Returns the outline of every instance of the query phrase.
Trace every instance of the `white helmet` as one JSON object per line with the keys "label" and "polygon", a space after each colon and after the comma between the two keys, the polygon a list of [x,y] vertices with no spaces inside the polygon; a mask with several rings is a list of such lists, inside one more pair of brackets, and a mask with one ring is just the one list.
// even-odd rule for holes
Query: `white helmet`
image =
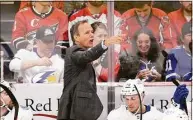
{"label": "white helmet", "polygon": [[[9,83],[4,80],[3,79],[0,83],[1,84],[7,87],[7,88],[11,89],[11,87]],[[0,87],[0,94],[3,90],[4,92],[4,89]]]}
{"label": "white helmet", "polygon": [[188,120],[188,117],[186,113],[180,109],[178,108],[171,108],[167,109],[164,113],[164,116],[162,120]]}
{"label": "white helmet", "polygon": [[[121,95],[134,95],[138,94],[139,91],[139,95],[140,94],[144,92],[145,92],[143,81],[142,81],[139,79],[130,79],[126,81],[123,86],[121,93]],[[135,87],[136,85],[136,89]],[[137,91],[138,89],[138,92]]]}

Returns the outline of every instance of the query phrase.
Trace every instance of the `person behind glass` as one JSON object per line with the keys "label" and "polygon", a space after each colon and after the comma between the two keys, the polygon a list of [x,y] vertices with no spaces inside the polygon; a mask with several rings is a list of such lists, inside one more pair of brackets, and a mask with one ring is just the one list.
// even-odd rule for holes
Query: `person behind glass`
{"label": "person behind glass", "polygon": [[13,88],[12,88],[11,84],[3,80],[1,80],[0,85],[0,116],[1,120],[33,120],[33,115],[31,110],[26,107],[19,105],[19,104],[12,92]]}
{"label": "person behind glass", "polygon": [[172,33],[172,37],[173,41],[176,41],[176,44],[179,45],[181,44],[181,41],[178,41],[179,37],[182,35],[181,30],[183,26],[186,22],[188,22],[192,20],[192,1],[179,0],[181,5],[181,8],[175,11],[169,13],[168,16],[171,22]]}
{"label": "person behind glass", "polygon": [[71,31],[71,37],[73,38],[75,45],[69,48],[67,48],[67,53],[65,57],[65,63],[64,82],[64,86],[62,95],[60,99],[58,115],[58,120],[96,120],[100,115],[103,109],[103,107],[99,98],[97,95],[96,86],[96,79],[95,72],[92,65],[92,62],[100,57],[107,49],[110,45],[115,44],[119,44],[123,41],[122,36],[123,35],[114,36],[106,38],[101,42],[95,46],[93,48],[93,42],[94,38],[93,29],[89,23],[85,20],[77,22],[72,28]]}
{"label": "person behind glass", "polygon": [[191,41],[192,43],[192,23],[190,22],[188,22],[184,24],[181,30],[182,34],[181,39],[182,45],[171,50],[171,51],[168,55],[166,61],[166,65],[165,69],[166,73],[166,79],[167,81],[171,81],[173,79],[181,80],[186,81],[191,81],[192,79],[192,62],[191,64],[192,58],[192,54],[189,46],[191,45],[192,47]]}
{"label": "person behind glass", "polygon": [[136,33],[134,37],[133,44],[133,52],[139,57],[140,63],[139,67],[139,71],[136,76],[136,78],[145,79],[150,82],[151,81],[156,81],[161,80],[161,74],[160,74],[162,70],[162,55],[161,57],[159,46],[157,42],[156,43],[156,39],[151,31],[147,28],[143,28],[136,32]]}
{"label": "person behind glass", "polygon": [[162,112],[158,111],[155,107],[148,105],[144,104],[143,100],[144,101],[146,93],[143,81],[139,79],[128,79],[124,84],[121,90],[121,94],[120,94],[123,105],[122,105],[118,108],[111,111],[108,115],[107,120],[162,120],[163,114]]}
{"label": "person behind glass", "polygon": [[55,46],[56,43],[55,38],[55,34],[54,30],[50,27],[46,26],[42,26],[37,30],[36,34],[36,38],[35,42],[37,47],[35,47],[30,51],[25,49],[21,49],[16,53],[14,57],[11,61],[9,65],[10,70],[14,72],[18,72],[21,76],[23,78],[23,82],[26,83],[55,83],[62,82],[64,70],[64,61],[57,53],[56,55]]}
{"label": "person behind glass", "polygon": [[22,9],[20,10],[16,13],[13,27],[12,32],[12,43],[13,45],[17,50],[22,49],[26,49],[31,50],[33,46],[34,41],[36,32],[38,28],[39,28],[42,26],[49,26],[56,31],[56,39],[58,48],[64,48],[68,47],[68,38],[67,34],[68,20],[68,16],[62,11],[57,8],[52,6],[52,2],[44,1],[34,1],[32,2],[31,2],[30,6]]}
{"label": "person behind glass", "polygon": [[[97,59],[98,60],[93,61],[93,65],[95,70],[97,79],[98,79],[98,82],[107,82],[108,80],[108,55],[106,51],[102,56]],[[92,28],[93,28],[94,36],[93,46],[95,46],[104,40],[108,37],[107,28],[102,22],[95,22],[91,24]],[[115,59],[114,57],[115,64],[114,73],[113,73],[115,76],[115,80],[118,73],[120,67],[119,60],[120,46],[119,44],[115,44],[114,47],[114,55]]]}
{"label": "person behind glass", "polygon": [[173,42],[171,38],[171,30],[170,26],[169,19],[166,13],[160,9],[159,9],[152,7],[152,1],[139,1],[141,2],[136,1],[132,1],[133,9],[130,9],[128,10],[122,14],[122,18],[123,22],[121,26],[122,34],[126,34],[127,36],[126,38],[130,43],[133,38],[133,37],[138,30],[144,27],[146,27],[152,31],[157,41],[161,47],[168,50],[174,47]]}
{"label": "person behind glass", "polygon": [[[71,47],[73,44],[73,42],[70,34],[70,30],[71,28],[76,22],[84,20],[89,20],[87,21],[91,24],[95,22],[101,22],[105,24],[106,26],[107,24],[107,6],[103,3],[105,2],[100,0],[92,1],[87,0],[85,1],[86,7],[81,9],[70,16],[69,20],[68,31],[69,43]],[[117,11],[115,9],[113,13],[114,17],[114,32],[116,36],[119,32],[119,29],[121,21],[121,14]]]}

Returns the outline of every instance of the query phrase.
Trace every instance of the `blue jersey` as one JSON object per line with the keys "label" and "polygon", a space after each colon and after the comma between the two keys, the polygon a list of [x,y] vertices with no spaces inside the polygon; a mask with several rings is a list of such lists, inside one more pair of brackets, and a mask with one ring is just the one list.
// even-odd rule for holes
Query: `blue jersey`
{"label": "blue jersey", "polygon": [[166,80],[171,81],[169,80],[176,79],[181,80],[181,79],[186,81],[191,80],[192,80],[192,63],[191,65],[192,58],[190,54],[189,55],[181,45],[180,47],[178,47],[174,49],[173,48],[167,58],[166,63],[166,70],[165,68],[166,74]]}

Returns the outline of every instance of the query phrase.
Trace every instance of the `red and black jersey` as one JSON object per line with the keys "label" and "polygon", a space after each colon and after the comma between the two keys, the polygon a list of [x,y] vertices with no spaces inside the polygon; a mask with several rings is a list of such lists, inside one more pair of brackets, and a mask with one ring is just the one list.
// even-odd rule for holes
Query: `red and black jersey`
{"label": "red and black jersey", "polygon": [[67,35],[65,39],[63,34],[67,33],[68,25],[68,18],[66,14],[62,11],[54,7],[51,7],[48,13],[42,14],[37,13],[33,7],[29,7],[22,9],[16,13],[14,25],[12,31],[12,42],[14,46],[18,49],[20,49],[22,46],[23,48],[22,43],[26,43],[28,40],[29,42],[34,40],[36,32],[36,30],[42,26],[49,26],[53,28],[56,32],[56,40],[61,44],[64,42],[69,42],[67,41],[62,41],[64,40],[68,40]]}
{"label": "red and black jersey", "polygon": [[142,25],[137,14],[136,13],[134,9],[131,9],[125,12],[122,16],[123,22],[121,27],[122,33],[126,34],[127,36],[127,40],[132,40],[135,33],[143,27],[146,27],[150,29],[153,33],[159,44],[160,43],[165,48],[169,49],[175,47],[173,46],[173,42],[171,39],[171,30],[169,22],[169,18],[167,17],[166,13],[161,10],[156,8],[152,8],[151,12],[148,19],[147,20],[145,24],[146,25]]}
{"label": "red and black jersey", "polygon": [[184,24],[184,23],[188,22],[184,16],[182,7],[181,9],[179,9],[175,11],[169,13],[168,16],[171,22],[172,34],[173,39],[177,42],[178,36],[182,35],[181,34],[181,31],[182,27]]}

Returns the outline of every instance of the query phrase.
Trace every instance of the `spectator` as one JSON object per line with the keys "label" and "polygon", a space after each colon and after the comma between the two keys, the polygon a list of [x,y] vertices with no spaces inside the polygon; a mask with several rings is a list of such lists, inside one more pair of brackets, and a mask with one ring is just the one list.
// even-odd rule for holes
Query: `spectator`
{"label": "spectator", "polygon": [[127,35],[127,40],[130,41],[134,38],[133,37],[136,32],[137,31],[142,28],[145,27],[149,28],[153,33],[155,36],[158,43],[165,49],[170,49],[174,47],[173,45],[173,41],[171,39],[171,31],[170,27],[169,20],[166,13],[163,11],[159,9],[155,8],[152,7],[152,2],[150,1],[142,1],[138,2],[133,2],[133,6],[134,8],[127,11],[122,15],[123,22],[121,27],[122,33]]}
{"label": "spectator", "polygon": [[7,82],[3,80],[1,80],[0,85],[0,112],[1,110],[0,115],[1,120],[33,120],[33,116],[32,112],[28,108],[21,106],[20,107],[16,99],[11,90],[12,89],[10,84]]}
{"label": "spectator", "polygon": [[[64,11],[64,1],[53,1],[55,2],[51,2],[52,6],[57,8],[63,11]],[[31,6],[31,2],[29,1],[21,1],[20,6],[19,10],[20,9],[24,9],[22,8],[30,7]]]}
{"label": "spectator", "polygon": [[12,42],[15,48],[17,49],[26,48],[31,49],[31,46],[28,44],[31,43],[32,45],[35,37],[36,30],[42,26],[46,25],[47,26],[53,27],[54,30],[56,30],[56,40],[58,41],[57,45],[61,46],[63,43],[67,45],[68,45],[67,37],[63,37],[66,35],[62,35],[66,33],[67,36],[68,17],[65,13],[57,8],[53,7],[52,7],[50,2],[43,2],[37,1],[39,2],[32,2],[32,7],[28,7],[24,9],[22,9],[18,12],[17,13],[15,17],[15,20],[12,32]]}
{"label": "spectator", "polygon": [[161,58],[159,46],[157,42],[156,43],[156,39],[153,34],[150,30],[146,28],[142,28],[141,30],[137,31],[134,37],[133,44],[133,52],[138,56],[140,60],[139,71],[136,77],[142,79],[146,79],[146,81],[154,81],[161,80],[161,74],[160,74],[162,70],[162,65],[163,63]]}
{"label": "spectator", "polygon": [[124,84],[121,91],[121,100],[123,101],[124,105],[122,105],[118,108],[110,112],[107,118],[107,120],[162,120],[163,114],[154,107],[149,105],[145,105],[144,106],[143,101],[145,98],[145,89],[142,81],[138,79],[133,79],[135,80],[128,79]]}
{"label": "spectator", "polygon": [[172,38],[176,43],[175,42],[176,46],[181,44],[179,42],[181,41],[178,41],[178,39],[181,35],[181,31],[183,24],[192,20],[192,1],[185,1],[181,0],[180,2],[182,7],[179,9],[175,11],[169,13],[168,16],[171,22],[172,32]]}
{"label": "spectator", "polygon": [[[108,80],[108,55],[106,51],[102,56],[97,59],[98,60],[93,61],[93,65],[95,69],[96,76],[98,80],[98,82],[107,82]],[[91,24],[92,27],[94,31],[94,37],[93,46],[95,46],[101,42],[108,37],[107,28],[102,22],[95,22]],[[120,67],[119,60],[120,46],[119,44],[115,44],[114,47],[115,66],[114,70],[115,80],[116,78]]]}
{"label": "spectator", "polygon": [[[105,24],[106,26],[107,24],[107,8],[103,3],[103,1],[88,1],[87,3],[87,7],[84,8],[78,11],[72,15],[71,16],[69,20],[69,24],[68,29],[70,31],[71,28],[76,22],[81,21],[87,19],[89,20],[87,21],[91,24],[98,21],[99,22],[101,22]],[[115,29],[114,29],[116,34],[118,34],[118,32],[121,20],[120,18],[121,14],[116,11],[114,11],[114,25]],[[70,38],[70,33],[69,31],[68,33],[70,46],[72,46],[73,45],[72,38]]]}
{"label": "spectator", "polygon": [[35,43],[36,41],[37,48],[34,47],[32,51],[29,51],[24,49],[20,49],[15,55],[13,61],[12,59],[9,66],[11,71],[18,72],[20,73],[23,78],[23,82],[32,83],[54,83],[59,82],[63,79],[64,65],[64,61],[59,55],[55,53],[55,35],[54,31],[51,27],[43,26],[37,30],[36,34],[36,38]]}
{"label": "spectator", "polygon": [[72,35],[75,45],[67,49],[67,53],[65,59],[64,85],[64,87],[62,95],[60,99],[59,109],[58,114],[58,120],[68,120],[72,119],[77,120],[77,119],[84,120],[96,120],[100,115],[103,109],[103,107],[99,98],[97,95],[96,90],[96,79],[94,70],[92,66],[91,62],[99,58],[107,49],[107,47],[113,44],[119,44],[123,40],[121,36],[114,36],[107,38],[97,45],[93,47],[93,38],[94,40],[93,30],[91,26],[88,22],[89,21],[83,20],[85,21],[80,21],[75,24],[72,28]]}
{"label": "spectator", "polygon": [[167,81],[171,81],[173,79],[182,80],[187,81],[192,80],[192,63],[191,65],[192,58],[191,53],[189,47],[190,42],[191,44],[192,38],[192,26],[191,22],[188,22],[184,24],[181,31],[182,32],[182,36],[181,39],[182,45],[176,48],[172,49],[167,58],[166,63],[166,70],[165,68],[166,74],[166,79]]}

